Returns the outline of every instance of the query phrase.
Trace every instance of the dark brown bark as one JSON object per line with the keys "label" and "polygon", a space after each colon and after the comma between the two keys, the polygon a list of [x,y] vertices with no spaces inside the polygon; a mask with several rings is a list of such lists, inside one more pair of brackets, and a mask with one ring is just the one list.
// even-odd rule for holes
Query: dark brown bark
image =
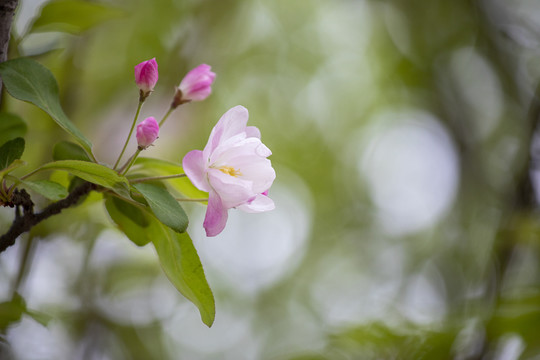
{"label": "dark brown bark", "polygon": [[[18,5],[18,0],[0,0],[0,63],[7,60],[10,35],[11,27],[15,10]],[[2,83],[0,80],[0,94],[2,90]]]}
{"label": "dark brown bark", "polygon": [[[8,232],[0,237],[0,253],[15,243],[16,238],[23,233],[30,230],[34,226],[53,215],[60,213],[64,209],[76,205],[80,198],[96,188],[96,184],[86,182],[73,190],[66,198],[53,203],[46,207],[39,213],[34,213],[33,208],[34,205],[29,195],[24,189],[15,191],[12,198],[12,202],[16,209],[16,216]],[[21,206],[23,210],[23,215],[19,214]]]}

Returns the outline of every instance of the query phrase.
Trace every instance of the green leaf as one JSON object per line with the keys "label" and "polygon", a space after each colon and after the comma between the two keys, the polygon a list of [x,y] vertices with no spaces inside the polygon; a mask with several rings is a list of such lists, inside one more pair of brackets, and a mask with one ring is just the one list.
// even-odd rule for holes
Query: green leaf
{"label": "green leaf", "polygon": [[60,200],[64,198],[68,195],[68,190],[58,183],[47,180],[26,181],[22,180],[21,183],[31,190],[36,192],[51,200],[56,201]]}
{"label": "green leaf", "polygon": [[129,185],[127,179],[108,167],[99,164],[77,160],[62,160],[49,163],[42,166],[39,170],[44,170],[48,169],[57,170],[64,170],[75,176],[79,177],[87,181],[104,187],[112,190],[118,194],[126,198],[130,198],[129,191]]}
{"label": "green leaf", "polygon": [[[132,171],[141,171],[148,174],[148,176],[181,174],[184,173],[183,168],[178,164],[164,160],[158,159],[139,157],[132,168]],[[166,184],[170,185],[175,190],[185,197],[196,199],[208,197],[208,193],[202,191],[196,188],[186,176],[182,178],[179,178],[166,180]]]}
{"label": "green leaf", "polygon": [[41,10],[41,12],[30,28],[30,32],[60,31],[75,34],[80,33],[98,24],[107,20],[117,18],[125,13],[119,9],[101,4],[85,1],[65,0],[49,1]]}
{"label": "green leaf", "polygon": [[26,165],[26,162],[25,162],[21,160],[15,160],[11,165],[6,168],[2,170],[0,170],[0,178],[4,177],[5,175],[19,167]]}
{"label": "green leaf", "polygon": [[27,130],[27,126],[25,122],[18,116],[13,114],[2,112],[0,115],[0,144],[4,144],[6,141],[14,139],[18,137],[22,137],[26,134]]}
{"label": "green leaf", "polygon": [[185,232],[188,225],[188,219],[186,214],[178,202],[170,195],[168,191],[158,186],[146,183],[141,183],[133,185],[133,187],[140,192],[147,202],[156,217],[164,224],[178,232]]}
{"label": "green leaf", "polygon": [[1,146],[0,147],[0,169],[5,169],[9,167],[15,160],[20,159],[24,151],[25,143],[24,139],[19,137],[15,139],[8,141]]}
{"label": "green leaf", "polygon": [[0,329],[2,332],[11,324],[19,321],[22,315],[26,310],[26,305],[24,300],[19,294],[15,294],[13,300],[0,303]]}
{"label": "green leaf", "polygon": [[66,116],[60,104],[58,86],[54,77],[49,70],[37,62],[28,58],[19,58],[0,63],[0,75],[8,92],[14,97],[20,100],[30,102],[48,113],[56,122],[61,127],[67,132],[76,138],[88,154],[91,154],[92,144],[75,126]]}
{"label": "green leaf", "polygon": [[210,327],[213,323],[215,316],[215,304],[212,292],[207,282],[201,262],[191,239],[187,233],[177,233],[158,223],[159,226],[156,230],[154,226],[155,235],[152,240],[157,252],[162,268],[169,279],[177,289],[181,293],[198,307],[203,322]]}
{"label": "green leaf", "polygon": [[134,243],[139,246],[144,246],[152,240],[150,237],[148,232],[146,231],[150,223],[149,217],[144,211],[133,205],[123,200],[113,197],[107,197],[105,204],[107,210],[112,220],[125,235]]}
{"label": "green leaf", "polygon": [[67,141],[62,141],[57,143],[56,143],[53,149],[53,158],[55,161],[64,160],[79,160],[83,161],[92,162],[83,148],[77,144]]}
{"label": "green leaf", "polygon": [[122,200],[109,196],[104,203],[112,219],[129,238],[138,245],[146,244],[149,240],[154,244],[163,270],[175,288],[198,308],[203,322],[210,327],[215,319],[215,304],[212,292],[207,282],[201,262],[196,250],[188,234],[175,232],[163,224],[154,216],[144,211],[138,212],[132,210],[138,208]]}
{"label": "green leaf", "polygon": [[37,322],[46,327],[49,323],[51,321],[54,319],[54,315],[48,314],[34,310],[26,309],[25,313],[31,317]]}

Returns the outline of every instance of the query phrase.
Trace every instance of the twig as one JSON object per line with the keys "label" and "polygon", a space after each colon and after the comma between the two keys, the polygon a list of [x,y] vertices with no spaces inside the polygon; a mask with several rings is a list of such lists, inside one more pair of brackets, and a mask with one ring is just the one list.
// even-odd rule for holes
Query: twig
{"label": "twig", "polygon": [[[0,0],[0,63],[6,61],[7,59],[9,42],[10,38],[10,31],[13,18],[15,10],[18,4],[18,0]],[[2,83],[0,80],[0,93],[2,89]]]}
{"label": "twig", "polygon": [[17,237],[23,233],[30,230],[34,226],[53,215],[60,213],[64,209],[68,208],[76,204],[82,196],[97,188],[95,184],[86,182],[73,190],[66,198],[53,203],[45,208],[39,213],[33,213],[33,207],[34,205],[29,195],[24,189],[20,190],[17,189],[13,194],[12,202],[14,206],[23,208],[23,215],[16,216],[8,232],[0,237],[0,253],[4,251],[10,246],[14,244]]}

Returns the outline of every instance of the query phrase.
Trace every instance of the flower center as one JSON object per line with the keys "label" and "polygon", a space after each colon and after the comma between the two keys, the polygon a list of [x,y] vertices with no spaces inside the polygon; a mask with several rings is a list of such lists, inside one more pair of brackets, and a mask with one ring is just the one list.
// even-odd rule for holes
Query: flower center
{"label": "flower center", "polygon": [[234,177],[237,177],[242,175],[242,173],[238,170],[230,166],[222,166],[217,169],[224,173]]}

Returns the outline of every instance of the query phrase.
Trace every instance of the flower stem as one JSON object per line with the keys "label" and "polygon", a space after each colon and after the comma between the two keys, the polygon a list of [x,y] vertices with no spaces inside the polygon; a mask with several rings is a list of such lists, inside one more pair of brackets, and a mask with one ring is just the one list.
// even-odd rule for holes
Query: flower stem
{"label": "flower stem", "polygon": [[141,109],[143,104],[144,100],[140,100],[137,109],[131,128],[122,150],[113,168],[114,169],[116,169],[127,147],[129,140],[130,139],[132,134],[139,115]]}
{"label": "flower stem", "polygon": [[162,120],[160,121],[159,125],[160,129],[161,127],[166,120],[169,116],[174,110],[176,108],[170,107],[168,111],[164,116]]}
{"label": "flower stem", "polygon": [[[121,175],[125,175],[127,172],[131,167],[142,150],[138,148],[134,155],[131,158],[126,165],[123,166],[121,170],[120,168],[121,174]],[[125,168],[122,172],[122,170],[125,166]]]}
{"label": "flower stem", "polygon": [[176,174],[172,175],[162,176],[148,177],[135,179],[130,181],[131,184],[134,184],[148,181],[163,180],[169,179],[186,177],[186,174]]}
{"label": "flower stem", "polygon": [[187,198],[176,198],[177,201],[182,202],[207,202],[208,200],[208,198],[193,198],[195,199]]}
{"label": "flower stem", "polygon": [[41,170],[42,170],[41,167],[38,168],[25,175],[21,177],[20,176],[20,180],[23,180],[33,175]]}

